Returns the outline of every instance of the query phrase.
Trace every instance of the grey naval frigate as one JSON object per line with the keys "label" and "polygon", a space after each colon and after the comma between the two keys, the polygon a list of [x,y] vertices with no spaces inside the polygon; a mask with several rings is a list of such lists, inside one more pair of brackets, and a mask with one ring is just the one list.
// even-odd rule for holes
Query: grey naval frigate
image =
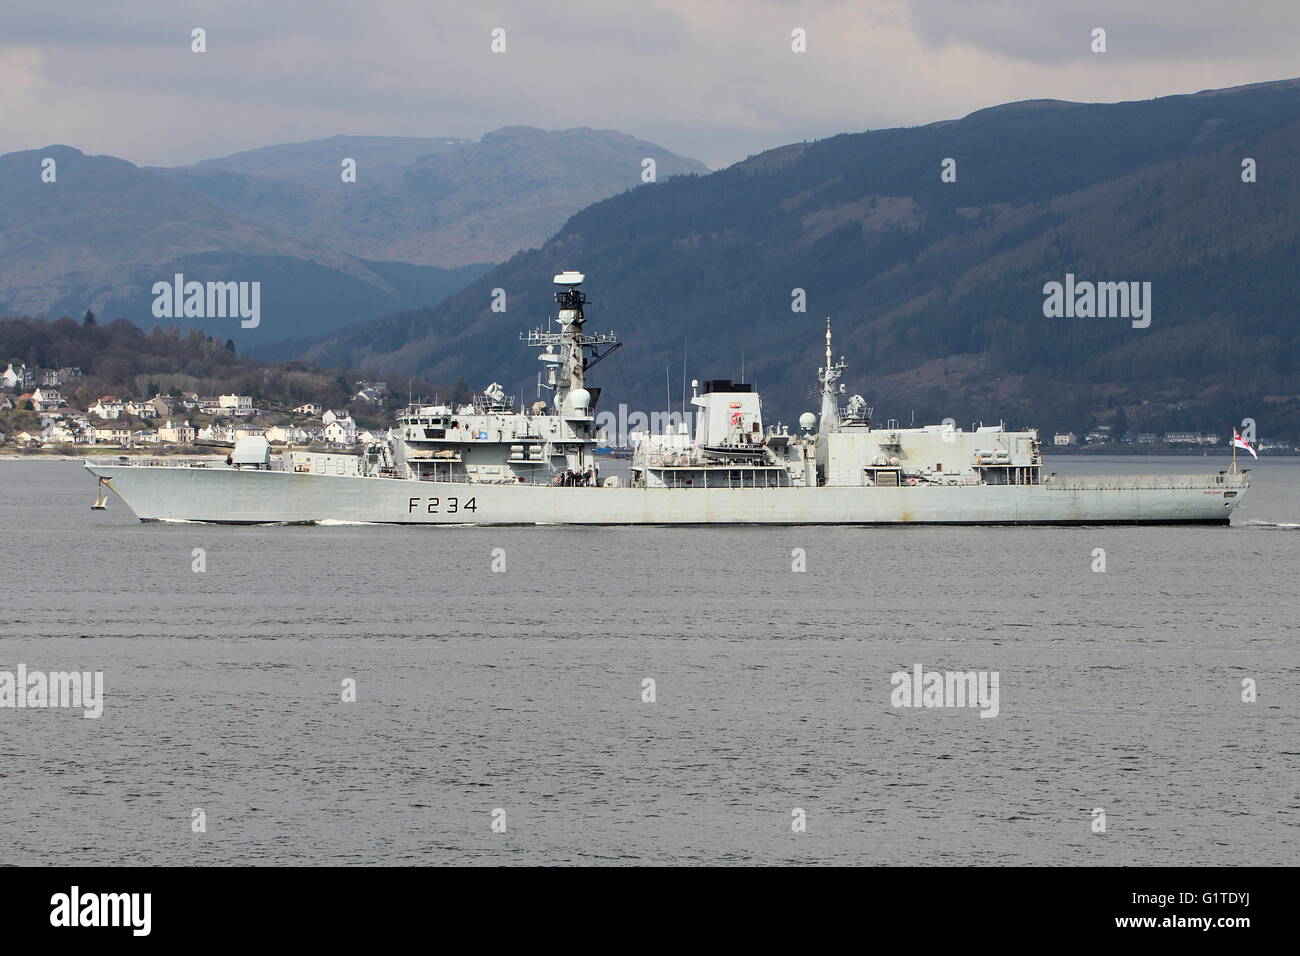
{"label": "grey naval frigate", "polygon": [[582,273],[556,275],[557,325],[520,333],[523,344],[539,350],[538,401],[516,402],[495,382],[466,404],[408,404],[386,436],[351,454],[285,450],[276,455],[264,437],[241,438],[226,462],[154,460],[84,466],[144,520],[176,520],[243,524],[337,522],[462,525],[1019,524],[1226,524],[1251,483],[1248,470],[1189,475],[1063,477],[1045,473],[1038,432],[994,426],[957,427],[951,422],[915,427],[873,423],[864,398],[852,394],[843,405],[845,360],[833,360],[827,320],[825,365],[819,369],[820,414],[803,413],[796,429],[764,425],[760,394],[749,384],[720,380],[693,383],[694,428],[682,422],[635,434],[627,476],[602,476],[596,408],[601,390],[588,384],[588,372],[621,344],[613,333],[587,330]]}

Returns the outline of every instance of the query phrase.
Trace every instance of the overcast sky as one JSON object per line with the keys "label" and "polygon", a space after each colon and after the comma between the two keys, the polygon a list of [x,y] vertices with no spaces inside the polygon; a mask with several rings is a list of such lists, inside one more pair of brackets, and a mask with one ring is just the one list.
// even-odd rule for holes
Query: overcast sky
{"label": "overcast sky", "polygon": [[[183,164],[263,145],[346,134],[474,137],[504,125],[614,128],[720,167],[776,145],[849,131],[933,122],[1004,102],[1036,97],[1114,102],[1298,76],[1300,4],[1297,0],[668,0],[48,0],[5,0],[0,15],[0,153],[60,143],[146,165]],[[191,30],[206,29],[207,53],[191,53]],[[1108,52],[1093,54],[1091,32],[1106,29]],[[791,52],[791,32],[806,30],[807,53]],[[506,53],[490,51],[492,29],[505,30]]]}

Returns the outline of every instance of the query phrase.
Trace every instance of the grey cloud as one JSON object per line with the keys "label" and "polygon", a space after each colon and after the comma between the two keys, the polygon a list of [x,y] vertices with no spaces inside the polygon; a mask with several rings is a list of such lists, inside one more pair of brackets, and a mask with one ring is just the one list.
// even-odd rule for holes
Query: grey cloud
{"label": "grey cloud", "polygon": [[1119,58],[1187,59],[1249,55],[1253,53],[1293,51],[1300,26],[1300,4],[1282,0],[1169,0],[1162,2],[1136,2],[1132,0],[911,0],[912,25],[925,44],[937,48],[952,43],[966,43],[989,52],[1040,63],[1090,57],[1092,29],[1100,27],[1107,31],[1107,56]]}
{"label": "grey cloud", "polygon": [[[986,0],[638,0],[519,0],[495,2],[436,0],[69,0],[60,4],[8,3],[0,14],[0,153],[59,141],[144,164],[185,163],[271,143],[320,138],[340,133],[472,137],[505,125],[615,128],[719,167],[771,146],[866,128],[932,122],[1016,98],[1129,99],[1277,78],[1293,73],[1290,46],[1300,24],[1300,5],[1058,0],[996,3]],[[1106,26],[1111,50],[1104,62],[1087,61],[1089,31]],[[797,25],[809,30],[809,53],[795,56],[789,49],[789,31]],[[207,29],[209,52],[199,57],[188,50],[193,26]],[[506,28],[509,53],[489,52],[489,30]]]}

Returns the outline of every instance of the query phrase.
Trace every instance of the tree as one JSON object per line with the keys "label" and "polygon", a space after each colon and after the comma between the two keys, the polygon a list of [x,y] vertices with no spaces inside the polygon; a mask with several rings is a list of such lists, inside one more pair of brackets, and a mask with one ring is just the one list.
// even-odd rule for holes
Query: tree
{"label": "tree", "polygon": [[1124,407],[1121,406],[1117,408],[1112,425],[1112,434],[1114,438],[1118,439],[1123,437],[1128,432],[1128,425],[1127,416]]}
{"label": "tree", "polygon": [[232,355],[236,354],[236,348],[235,344],[233,340],[228,338],[225,344],[225,349],[229,351]]}
{"label": "tree", "polygon": [[92,310],[88,309],[87,310],[83,318],[83,326],[94,326],[97,324],[95,316]]}

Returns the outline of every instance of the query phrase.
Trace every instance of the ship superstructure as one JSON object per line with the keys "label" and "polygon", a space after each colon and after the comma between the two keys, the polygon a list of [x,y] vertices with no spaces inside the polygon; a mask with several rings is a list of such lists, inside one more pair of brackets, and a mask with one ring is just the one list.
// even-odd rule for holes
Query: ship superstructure
{"label": "ship superstructure", "polygon": [[875,423],[865,399],[855,393],[841,406],[848,361],[833,358],[830,320],[825,329],[825,364],[817,371],[821,413],[804,412],[794,433],[783,424],[765,425],[761,397],[751,384],[718,379],[692,383],[693,430],[682,422],[657,434],[635,433],[628,481],[601,476],[595,411],[601,392],[587,381],[591,369],[621,345],[614,333],[587,331],[581,272],[556,275],[558,313],[551,326],[522,333],[523,344],[539,350],[538,393],[531,403],[513,398],[495,381],[466,403],[413,403],[400,413],[388,435],[357,454],[286,451],[277,457],[264,438],[241,439],[227,464],[162,462],[85,466],[143,518],[245,523],[344,520],[392,523],[493,524],[884,524],[907,523],[977,524],[1226,523],[1251,482],[1248,472],[1232,469],[1206,475],[1071,478],[1045,477],[1038,432],[980,425],[961,430],[952,421],[919,427]]}
{"label": "ship superstructure", "polygon": [[524,344],[540,350],[539,398],[526,406],[506,394],[500,383],[492,383],[465,405],[410,405],[398,418],[388,440],[395,476],[419,480],[498,484],[538,483],[587,486],[597,484],[599,470],[594,410],[601,389],[586,387],[587,371],[621,345],[613,332],[590,332],[585,329],[584,306],[587,298],[579,287],[585,277],[579,272],[566,272],[556,276],[559,329],[535,329],[520,335]]}

